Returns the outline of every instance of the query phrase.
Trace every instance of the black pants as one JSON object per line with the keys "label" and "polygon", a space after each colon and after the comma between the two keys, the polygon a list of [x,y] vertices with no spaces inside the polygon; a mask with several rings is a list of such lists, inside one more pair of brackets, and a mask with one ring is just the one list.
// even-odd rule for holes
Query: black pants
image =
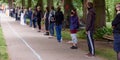
{"label": "black pants", "polygon": [[93,32],[89,31],[88,30],[87,38],[89,51],[90,54],[95,55],[95,50],[93,37]]}
{"label": "black pants", "polygon": [[39,19],[37,20],[38,28],[40,31],[41,29],[41,19]]}

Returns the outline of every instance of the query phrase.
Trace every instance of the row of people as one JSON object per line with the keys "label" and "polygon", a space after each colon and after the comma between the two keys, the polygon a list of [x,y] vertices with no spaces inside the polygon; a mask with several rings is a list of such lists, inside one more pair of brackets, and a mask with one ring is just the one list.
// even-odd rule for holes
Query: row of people
{"label": "row of people", "polygon": [[[33,27],[35,28],[38,27],[38,32],[41,32],[41,26],[42,16],[43,18],[45,22],[45,28],[46,32],[45,35],[50,35],[50,38],[54,37],[54,28],[55,26],[57,40],[59,43],[62,42],[62,33],[61,35],[62,29],[62,25],[64,20],[64,16],[63,12],[62,12],[60,7],[56,8],[58,9],[56,11],[53,6],[49,9],[49,7],[46,7],[46,12],[45,10],[44,18],[43,15],[43,14],[40,8],[40,6],[37,7],[32,11],[30,7],[28,11],[25,9],[20,10],[22,11],[21,14],[21,23],[24,23],[21,25],[26,25],[26,18],[29,18],[30,22],[30,27],[34,26]],[[88,10],[88,14],[87,19],[88,23],[86,23],[86,31],[88,43],[89,51],[90,52],[86,55],[90,56],[94,56],[95,54],[94,41],[92,35],[93,37],[94,24],[95,16],[95,12],[93,8],[93,5],[90,1],[87,5]],[[76,34],[78,31],[79,26],[80,22],[79,21],[79,17],[78,17],[76,9],[72,9],[71,12],[70,21],[69,19],[70,23],[70,30],[72,41],[72,46],[69,48],[73,49],[77,49],[78,48],[77,43],[78,45],[78,40]],[[16,15],[16,20],[17,18],[18,12]],[[37,27],[36,25],[37,23]]]}

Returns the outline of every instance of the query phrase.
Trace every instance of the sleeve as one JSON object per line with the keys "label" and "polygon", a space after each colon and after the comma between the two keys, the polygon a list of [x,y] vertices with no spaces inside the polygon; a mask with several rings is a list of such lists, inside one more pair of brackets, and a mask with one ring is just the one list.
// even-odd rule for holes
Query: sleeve
{"label": "sleeve", "polygon": [[118,14],[112,22],[112,26],[115,26],[120,23],[120,13],[119,16]]}

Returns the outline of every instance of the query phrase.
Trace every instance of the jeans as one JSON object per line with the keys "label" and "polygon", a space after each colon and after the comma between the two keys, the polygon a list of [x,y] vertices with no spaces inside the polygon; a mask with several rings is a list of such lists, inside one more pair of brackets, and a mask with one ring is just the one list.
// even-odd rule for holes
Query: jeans
{"label": "jeans", "polygon": [[31,18],[30,19],[30,27],[32,27],[32,22],[33,22]]}
{"label": "jeans", "polygon": [[36,24],[37,18],[33,18],[33,27],[36,28]]}
{"label": "jeans", "polygon": [[61,33],[62,29],[62,23],[61,25],[57,25],[56,28],[56,34],[58,42],[61,42],[62,37]]}
{"label": "jeans", "polygon": [[54,36],[54,23],[50,23],[49,27],[50,35],[53,36]]}

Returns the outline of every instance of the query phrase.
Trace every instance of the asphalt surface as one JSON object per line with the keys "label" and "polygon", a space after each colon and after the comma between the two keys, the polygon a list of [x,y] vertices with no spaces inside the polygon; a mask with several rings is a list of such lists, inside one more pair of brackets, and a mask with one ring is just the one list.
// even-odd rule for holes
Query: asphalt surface
{"label": "asphalt surface", "polygon": [[20,25],[20,23],[14,19],[5,15],[6,14],[0,14],[0,18],[1,18],[0,20],[3,31],[4,37],[6,41],[7,45],[8,52],[10,59],[11,60],[105,60],[101,58],[96,56],[97,57],[90,58],[85,56],[85,54],[88,52],[83,51],[79,48],[80,49],[74,50],[70,49],[71,45],[64,43],[66,42],[60,43],[59,44],[55,38],[49,39],[48,36],[44,36],[44,33],[42,32],[37,32],[37,29],[34,30],[28,26],[26,26]]}

